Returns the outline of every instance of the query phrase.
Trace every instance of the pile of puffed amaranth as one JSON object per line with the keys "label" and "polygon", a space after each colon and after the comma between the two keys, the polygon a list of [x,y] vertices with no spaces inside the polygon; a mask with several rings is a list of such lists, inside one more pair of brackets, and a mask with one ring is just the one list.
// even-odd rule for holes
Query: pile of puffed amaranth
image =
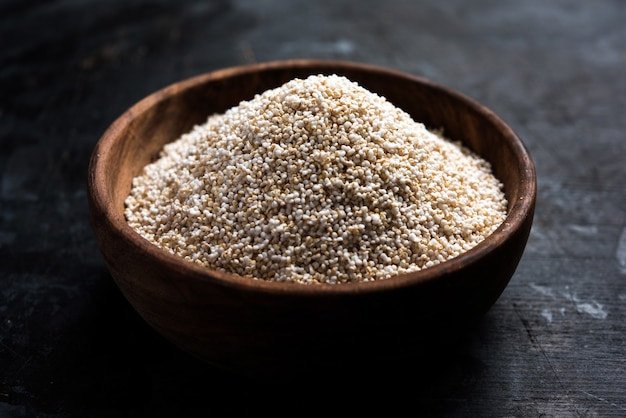
{"label": "pile of puffed amaranth", "polygon": [[489,164],[464,148],[433,133],[388,101],[343,77],[332,75],[295,79],[278,88],[267,91],[221,114],[209,117],[207,122],[164,147],[161,157],[135,179],[124,211],[129,224],[145,238],[173,253],[207,267],[265,280],[307,283],[335,283],[370,281],[432,266],[467,251],[493,232],[504,221],[507,205],[500,182],[492,175]]}

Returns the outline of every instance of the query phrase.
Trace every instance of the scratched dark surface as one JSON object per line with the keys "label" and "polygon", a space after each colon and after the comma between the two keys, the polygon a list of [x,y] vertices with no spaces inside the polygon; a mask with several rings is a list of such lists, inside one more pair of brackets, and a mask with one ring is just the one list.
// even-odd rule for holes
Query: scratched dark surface
{"label": "scratched dark surface", "polygon": [[[419,416],[570,417],[626,417],[626,5],[622,0],[432,1],[370,0],[296,1],[0,0],[0,417],[197,416],[319,411],[384,409]],[[321,58],[351,60],[386,66],[426,77],[467,94],[493,109],[523,138],[537,163],[538,199],[535,221],[526,252],[509,286],[470,338],[430,359],[417,359],[414,367],[371,376],[365,363],[360,377],[314,382],[267,383],[237,378],[210,368],[169,345],[142,322],[115,287],[99,255],[88,219],[86,172],[90,153],[105,128],[130,105],[155,90],[183,78],[227,66],[286,58]]]}

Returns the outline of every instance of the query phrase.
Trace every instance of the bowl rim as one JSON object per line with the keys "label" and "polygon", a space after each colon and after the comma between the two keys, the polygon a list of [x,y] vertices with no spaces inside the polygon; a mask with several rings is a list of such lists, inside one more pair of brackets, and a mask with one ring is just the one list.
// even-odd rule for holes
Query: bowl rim
{"label": "bowl rim", "polygon": [[[389,291],[399,288],[430,283],[443,276],[450,275],[478,261],[523,228],[527,217],[533,216],[536,197],[536,175],[534,163],[524,143],[506,123],[490,109],[464,94],[425,78],[397,70],[370,64],[350,61],[311,59],[291,59],[233,66],[198,75],[173,83],[150,94],[130,107],[107,128],[95,145],[89,164],[87,185],[91,212],[104,217],[97,222],[104,221],[115,236],[173,270],[186,272],[186,277],[247,291],[312,296],[359,294]],[[422,270],[399,274],[391,278],[364,282],[308,284],[270,281],[241,276],[201,266],[169,252],[148,241],[127,224],[124,215],[107,209],[114,206],[107,186],[104,163],[114,146],[116,140],[135,118],[160,102],[174,95],[210,81],[258,72],[294,68],[306,69],[322,67],[378,73],[424,85],[439,91],[464,104],[494,125],[509,142],[515,156],[521,164],[519,198],[513,202],[509,201],[507,217],[497,229],[474,247],[458,256]]]}

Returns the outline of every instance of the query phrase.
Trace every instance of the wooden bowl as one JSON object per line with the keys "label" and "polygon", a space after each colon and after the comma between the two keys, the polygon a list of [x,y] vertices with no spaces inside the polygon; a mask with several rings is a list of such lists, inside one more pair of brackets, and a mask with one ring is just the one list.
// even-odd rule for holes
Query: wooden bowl
{"label": "wooden bowl", "polygon": [[[499,297],[515,271],[526,244],[531,226],[536,198],[536,180],[533,162],[523,144],[513,131],[490,110],[463,95],[421,78],[396,71],[362,64],[326,61],[295,60],[259,64],[225,69],[178,82],[143,99],[118,118],[98,141],[90,163],[88,185],[91,219],[100,249],[113,278],[129,302],[152,327],[180,348],[218,367],[254,376],[275,377],[310,371],[335,371],[361,364],[381,364],[400,358],[419,361],[415,351],[434,346],[466,329],[485,313]],[[154,160],[163,146],[204,121],[209,114],[221,112],[259,93],[297,77],[332,73],[342,75],[383,96],[412,115],[415,119],[435,128],[443,127],[448,137],[461,141],[492,164],[493,172],[503,183],[509,206],[507,219],[495,232],[474,248],[460,256],[430,268],[381,281],[338,285],[308,285],[268,282],[206,269],[166,252],[144,239],[127,225],[123,212],[132,178],[138,175],[146,164]]]}

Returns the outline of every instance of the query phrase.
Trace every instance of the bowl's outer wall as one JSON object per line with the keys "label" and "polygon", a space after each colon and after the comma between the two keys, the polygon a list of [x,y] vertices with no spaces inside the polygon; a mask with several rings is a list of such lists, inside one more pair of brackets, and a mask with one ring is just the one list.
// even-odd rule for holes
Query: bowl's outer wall
{"label": "bowl's outer wall", "polygon": [[[218,366],[254,374],[270,374],[333,363],[333,359],[377,351],[382,358],[413,350],[456,332],[483,315],[501,294],[516,269],[528,238],[533,217],[536,186],[532,161],[513,132],[488,110],[453,92],[416,78],[366,66],[319,62],[299,62],[224,70],[173,85],[143,100],[118,119],[105,134],[94,151],[90,167],[89,192],[92,222],[102,254],[114,279],[128,300],[147,322],[179,347]],[[505,227],[499,229],[491,240],[482,246],[481,257],[468,257],[460,268],[439,268],[442,275],[435,280],[390,280],[375,291],[367,291],[367,283],[354,287],[354,291],[291,292],[266,286],[240,286],[223,279],[224,275],[195,267],[187,269],[169,255],[154,257],[163,252],[139,237],[126,225],[123,216],[124,201],[130,189],[132,180],[147,163],[155,159],[163,145],[205,120],[208,115],[225,110],[263,91],[297,77],[334,73],[343,75],[384,97],[430,127],[443,129],[448,138],[460,140],[491,163],[495,174],[504,184],[511,214]],[[522,204],[522,211],[512,209]]]}

